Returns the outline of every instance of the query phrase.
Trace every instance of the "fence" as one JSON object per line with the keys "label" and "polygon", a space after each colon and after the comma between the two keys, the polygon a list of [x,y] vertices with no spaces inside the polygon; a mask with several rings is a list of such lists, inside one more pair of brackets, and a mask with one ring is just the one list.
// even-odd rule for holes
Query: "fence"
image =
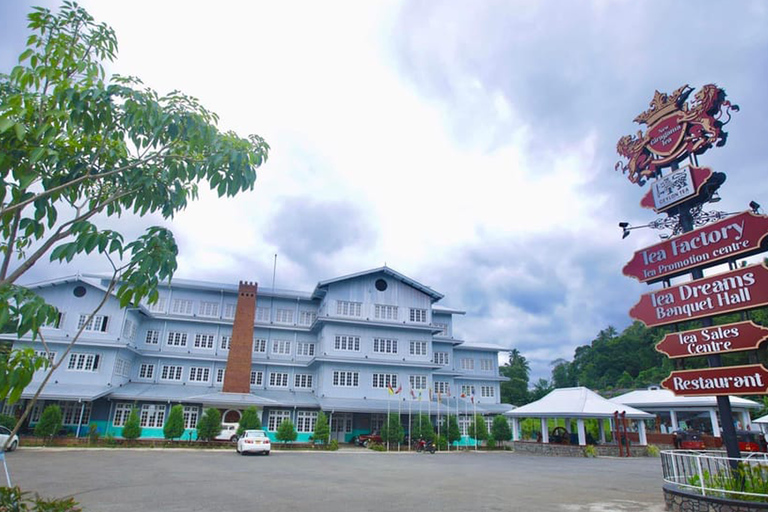
{"label": "fence", "polygon": [[661,452],[661,458],[664,481],[679,488],[705,496],[750,501],[768,501],[768,453],[751,453],[740,459],[728,458],[723,451],[708,451],[666,450]]}

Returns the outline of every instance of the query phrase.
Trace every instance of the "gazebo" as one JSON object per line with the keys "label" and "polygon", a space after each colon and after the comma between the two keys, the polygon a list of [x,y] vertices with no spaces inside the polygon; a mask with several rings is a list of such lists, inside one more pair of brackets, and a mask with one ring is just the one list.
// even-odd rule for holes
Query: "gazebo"
{"label": "gazebo", "polygon": [[[671,391],[664,389],[652,388],[643,390],[636,390],[610,399],[618,406],[629,406],[652,414],[658,417],[660,424],[656,427],[663,433],[669,433],[682,428],[693,428],[720,438],[720,424],[717,411],[717,401],[715,396],[703,396],[687,397],[677,396]],[[751,400],[730,396],[731,407],[738,422],[737,428],[749,429],[751,424],[749,410],[762,408],[760,404]]]}
{"label": "gazebo", "polygon": [[[541,399],[503,414],[512,420],[513,441],[520,441],[520,418],[539,418],[541,422],[541,434],[543,443],[549,443],[548,419],[577,419],[578,444],[584,447],[587,443],[584,419],[612,420],[616,412],[623,413],[627,419],[636,421],[639,437],[639,445],[647,445],[645,423],[637,420],[654,419],[652,415],[639,410],[612,402],[585,387],[557,388]],[[605,435],[603,421],[599,421],[599,432],[601,442],[605,442]]]}

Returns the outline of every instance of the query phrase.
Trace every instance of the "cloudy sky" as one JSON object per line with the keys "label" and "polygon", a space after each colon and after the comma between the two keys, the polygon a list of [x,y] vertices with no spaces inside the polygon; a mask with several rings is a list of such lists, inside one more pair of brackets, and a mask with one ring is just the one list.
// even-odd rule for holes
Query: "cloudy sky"
{"label": "cloudy sky", "polygon": [[[120,54],[111,71],[136,76],[161,93],[180,88],[220,115],[220,128],[262,135],[273,148],[268,162],[260,169],[255,191],[224,201],[207,194],[170,222],[181,248],[178,277],[232,283],[245,278],[271,287],[273,256],[278,254],[276,287],[309,291],[321,280],[386,265],[447,295],[441,303],[468,311],[455,328],[465,340],[497,343],[521,351],[531,363],[533,379],[549,376],[551,360],[572,358],[575,346],[587,344],[608,324],[623,330],[630,322],[627,312],[646,289],[620,273],[635,250],[658,241],[658,232],[644,228],[622,241],[618,220],[642,226],[656,217],[638,206],[644,190],[614,171],[617,140],[638,130],[632,119],[647,108],[655,90],[670,92],[687,83],[696,88],[716,82],[741,109],[727,127],[729,143],[702,156],[699,162],[729,175],[716,209],[741,212],[752,199],[767,205],[768,119],[768,3],[760,0],[727,2],[681,1],[345,1],[215,2],[134,0],[130,2],[82,2],[95,17],[116,29]],[[29,2],[0,2],[0,71],[8,72],[24,45]],[[72,266],[40,265],[26,279],[37,280],[82,271],[107,270],[106,262],[85,259]],[[132,234],[161,220],[123,217],[119,226]]]}

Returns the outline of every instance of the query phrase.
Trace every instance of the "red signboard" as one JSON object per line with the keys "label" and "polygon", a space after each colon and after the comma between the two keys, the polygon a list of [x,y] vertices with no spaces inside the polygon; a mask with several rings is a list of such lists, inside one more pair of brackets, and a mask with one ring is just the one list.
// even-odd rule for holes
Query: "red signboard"
{"label": "red signboard", "polygon": [[761,342],[768,338],[768,328],[757,325],[750,321],[746,321],[668,334],[655,347],[657,351],[665,354],[671,358],[677,358],[757,349]]}
{"label": "red signboard", "polygon": [[702,187],[713,174],[712,169],[705,167],[695,167],[691,166],[690,169],[692,185],[691,193],[686,195],[678,200],[675,200],[662,205],[658,205],[654,197],[654,189],[660,180],[658,179],[652,183],[649,191],[643,197],[640,203],[641,207],[652,209],[657,212],[663,212],[673,207],[683,201],[699,193]]}
{"label": "red signboard", "polygon": [[662,289],[642,295],[640,300],[630,311],[630,316],[642,322],[649,327],[663,325],[758,307],[768,304],[768,267],[758,264],[732,271]]}
{"label": "red signboard", "polygon": [[674,371],[665,380],[661,382],[661,386],[671,391],[677,396],[724,395],[760,395],[768,393],[768,371],[761,364],[753,365],[699,369],[694,370]]}
{"label": "red signboard", "polygon": [[624,266],[623,273],[642,282],[654,282],[664,278],[678,275],[696,267],[703,268],[717,264],[735,256],[745,257],[750,254],[761,252],[761,244],[768,234],[768,216],[747,212],[739,214],[711,224],[706,225],[698,229],[635,252],[633,259]]}

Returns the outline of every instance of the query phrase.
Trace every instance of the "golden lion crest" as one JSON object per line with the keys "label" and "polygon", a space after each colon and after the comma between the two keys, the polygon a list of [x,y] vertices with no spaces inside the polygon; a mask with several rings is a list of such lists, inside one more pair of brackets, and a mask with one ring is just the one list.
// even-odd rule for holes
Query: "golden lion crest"
{"label": "golden lion crest", "polygon": [[[690,156],[701,154],[713,146],[722,146],[726,143],[727,133],[721,128],[730,121],[731,111],[738,111],[739,107],[725,100],[726,92],[712,83],[701,88],[694,96],[693,102],[689,105],[687,100],[693,89],[686,84],[670,94],[656,92],[648,110],[637,116],[635,122],[649,126],[645,133],[638,131],[637,135],[628,135],[621,138],[617,145],[617,152],[627,160],[618,162],[614,168],[628,175],[629,180],[642,186],[648,179],[659,175],[662,169],[679,162]],[[723,122],[723,115],[728,116]]]}

